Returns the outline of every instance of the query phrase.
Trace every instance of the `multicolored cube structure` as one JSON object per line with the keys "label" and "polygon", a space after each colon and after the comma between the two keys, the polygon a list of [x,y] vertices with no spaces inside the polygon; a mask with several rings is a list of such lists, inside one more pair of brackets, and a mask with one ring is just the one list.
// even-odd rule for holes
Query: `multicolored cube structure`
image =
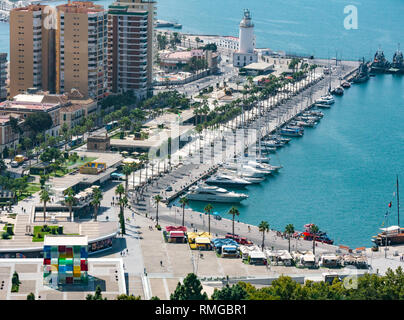
{"label": "multicolored cube structure", "polygon": [[46,235],[44,241],[44,253],[43,272],[44,284],[56,286],[60,284],[87,283],[88,279],[88,241],[87,236],[50,236]]}

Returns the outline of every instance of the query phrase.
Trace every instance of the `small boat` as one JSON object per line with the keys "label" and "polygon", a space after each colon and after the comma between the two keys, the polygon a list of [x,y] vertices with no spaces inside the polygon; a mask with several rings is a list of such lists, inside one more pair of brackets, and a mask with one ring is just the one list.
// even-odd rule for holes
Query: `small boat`
{"label": "small boat", "polygon": [[369,69],[363,58],[362,62],[359,67],[357,74],[352,78],[352,82],[355,83],[362,83],[367,81],[368,79],[369,81]]}
{"label": "small boat", "polygon": [[331,240],[325,232],[321,231],[315,234],[311,233],[311,228],[313,224],[306,224],[305,226],[304,224],[305,231],[301,233],[302,238],[305,240],[310,240],[312,241],[315,236],[315,241],[316,241],[332,245],[334,242],[335,241]]}
{"label": "small boat", "polygon": [[[372,240],[375,244],[377,246],[400,245],[404,244],[404,228],[400,228],[400,221],[399,210],[400,206],[399,199],[399,184],[398,177],[397,175],[395,197],[397,197],[397,225],[392,226],[385,228],[380,228],[381,232],[377,236],[373,236]],[[392,204],[390,201],[389,208]]]}
{"label": "small boat", "polygon": [[328,104],[316,103],[314,105],[319,108],[331,108],[331,105]]}
{"label": "small boat", "polygon": [[341,86],[344,88],[350,88],[351,86],[351,84],[347,81],[343,81],[345,82],[342,82]]}
{"label": "small boat", "polygon": [[303,136],[303,132],[297,128],[295,129],[287,128],[283,128],[285,129],[281,129],[280,134],[286,136],[298,137],[302,137]]}
{"label": "small boat", "polygon": [[342,96],[344,93],[344,88],[342,86],[338,86],[340,87],[334,88],[331,92],[332,94]]}

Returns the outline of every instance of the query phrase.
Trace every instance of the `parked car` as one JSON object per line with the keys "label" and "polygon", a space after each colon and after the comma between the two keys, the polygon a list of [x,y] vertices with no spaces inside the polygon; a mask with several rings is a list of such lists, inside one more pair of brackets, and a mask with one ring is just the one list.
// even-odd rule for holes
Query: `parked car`
{"label": "parked car", "polygon": [[11,161],[10,166],[11,164],[11,167],[15,168],[19,166],[19,163],[16,161]]}
{"label": "parked car", "polygon": [[169,186],[164,190],[167,192],[171,192],[173,190],[172,187],[173,186]]}

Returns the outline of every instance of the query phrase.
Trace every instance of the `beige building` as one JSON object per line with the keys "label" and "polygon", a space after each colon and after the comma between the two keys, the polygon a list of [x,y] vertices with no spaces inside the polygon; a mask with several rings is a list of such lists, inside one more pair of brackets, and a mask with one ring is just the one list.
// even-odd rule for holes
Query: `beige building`
{"label": "beige building", "polygon": [[4,152],[3,151],[5,147],[11,148],[15,148],[18,143],[20,135],[16,131],[15,133],[13,129],[10,122],[10,117],[14,118],[19,119],[18,123],[21,127],[23,120],[18,118],[20,117],[16,114],[9,114],[5,115],[0,115],[0,152]]}
{"label": "beige building", "polygon": [[55,91],[55,54],[54,48],[55,44],[55,29],[45,28],[44,20],[46,19],[45,9],[46,5],[30,5],[28,6],[11,10],[10,15],[10,96],[11,98],[18,94],[25,92],[28,89],[33,87],[53,92]]}
{"label": "beige building", "polygon": [[26,119],[29,114],[40,112],[45,112],[49,114],[52,120],[52,127],[44,133],[53,136],[59,135],[60,127],[60,108],[70,103],[64,96],[39,92],[41,93],[29,94],[19,94],[14,96],[13,100],[0,103],[0,117],[5,116],[16,115],[22,120]]}
{"label": "beige building", "polygon": [[107,89],[107,11],[100,5],[96,5],[91,2],[85,1],[74,1],[69,3],[57,6],[58,26],[56,33],[56,89],[58,93],[70,92],[73,89],[79,89],[86,99],[88,97],[96,100],[102,99],[106,95]]}
{"label": "beige building", "polygon": [[69,103],[64,106],[60,108],[60,124],[62,128],[64,123],[66,123],[68,128],[70,129],[77,125],[81,123],[82,120],[91,115],[96,114],[97,110],[97,105],[96,101],[90,98],[86,98],[77,90],[73,90],[69,93],[64,95],[69,102]]}
{"label": "beige building", "polygon": [[125,1],[123,0],[114,3],[109,7],[108,16],[108,82],[109,90],[114,93],[120,93],[128,91],[133,91],[135,95],[141,98],[145,98],[151,89],[153,80],[152,71],[154,55],[154,28],[156,12],[156,1],[140,0]]}

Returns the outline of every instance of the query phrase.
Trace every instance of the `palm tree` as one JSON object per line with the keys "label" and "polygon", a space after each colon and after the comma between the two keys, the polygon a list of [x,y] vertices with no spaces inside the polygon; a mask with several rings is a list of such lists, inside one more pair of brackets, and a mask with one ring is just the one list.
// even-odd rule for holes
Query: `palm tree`
{"label": "palm tree", "polygon": [[122,171],[125,176],[125,192],[126,196],[128,192],[128,182],[129,176],[133,171],[133,167],[130,165],[125,165],[122,170]]}
{"label": "palm tree", "polygon": [[72,210],[73,204],[74,206],[76,202],[76,198],[74,196],[74,190],[70,187],[64,191],[64,195],[66,196],[65,201],[65,202],[68,206],[69,207],[69,211],[70,221],[72,221]]}
{"label": "palm tree", "polygon": [[119,200],[121,200],[122,196],[125,192],[124,188],[122,184],[121,184],[117,186],[115,190],[115,194],[119,196]]}
{"label": "palm tree", "polygon": [[232,215],[232,233],[234,237],[234,222],[235,216],[239,216],[240,213],[239,212],[237,208],[233,206],[227,213]]}
{"label": "palm tree", "polygon": [[156,206],[156,225],[158,225],[158,211],[159,203],[162,199],[163,198],[159,195],[156,195],[154,198],[154,200],[156,204],[157,208]]}
{"label": "palm tree", "polygon": [[259,231],[262,232],[263,236],[262,241],[262,250],[264,250],[265,235],[266,234],[264,233],[269,231],[269,223],[266,221],[261,221],[261,222],[258,227],[259,227]]}
{"label": "palm tree", "polygon": [[44,206],[43,208],[44,218],[44,223],[46,220],[46,204],[50,199],[50,197],[48,191],[45,189],[43,189],[40,194],[40,201],[43,202]]}
{"label": "palm tree", "polygon": [[210,235],[210,214],[213,209],[213,206],[211,204],[207,204],[204,209],[204,210],[208,215],[208,231]]}
{"label": "palm tree", "polygon": [[99,206],[100,208],[101,201],[103,197],[102,193],[100,189],[96,187],[94,187],[93,190],[93,198],[91,202],[94,208],[94,220],[97,221],[97,217]]}
{"label": "palm tree", "polygon": [[319,232],[320,231],[318,226],[313,224],[310,228],[310,233],[314,234],[313,235],[313,253],[315,256],[315,243],[317,235]]}
{"label": "palm tree", "polygon": [[180,197],[179,203],[180,203],[183,210],[182,221],[182,226],[184,226],[185,210],[185,206],[188,205],[189,202],[188,198],[184,197],[182,197],[181,199]]}
{"label": "palm tree", "polygon": [[288,234],[289,248],[289,253],[290,251],[290,238],[291,236],[295,231],[293,224],[290,224],[286,225],[285,229],[285,233]]}
{"label": "palm tree", "polygon": [[121,232],[122,234],[126,234],[125,223],[124,209],[127,205],[128,203],[128,199],[125,195],[122,199],[120,195],[119,204],[120,208],[120,212],[119,216],[121,227]]}

